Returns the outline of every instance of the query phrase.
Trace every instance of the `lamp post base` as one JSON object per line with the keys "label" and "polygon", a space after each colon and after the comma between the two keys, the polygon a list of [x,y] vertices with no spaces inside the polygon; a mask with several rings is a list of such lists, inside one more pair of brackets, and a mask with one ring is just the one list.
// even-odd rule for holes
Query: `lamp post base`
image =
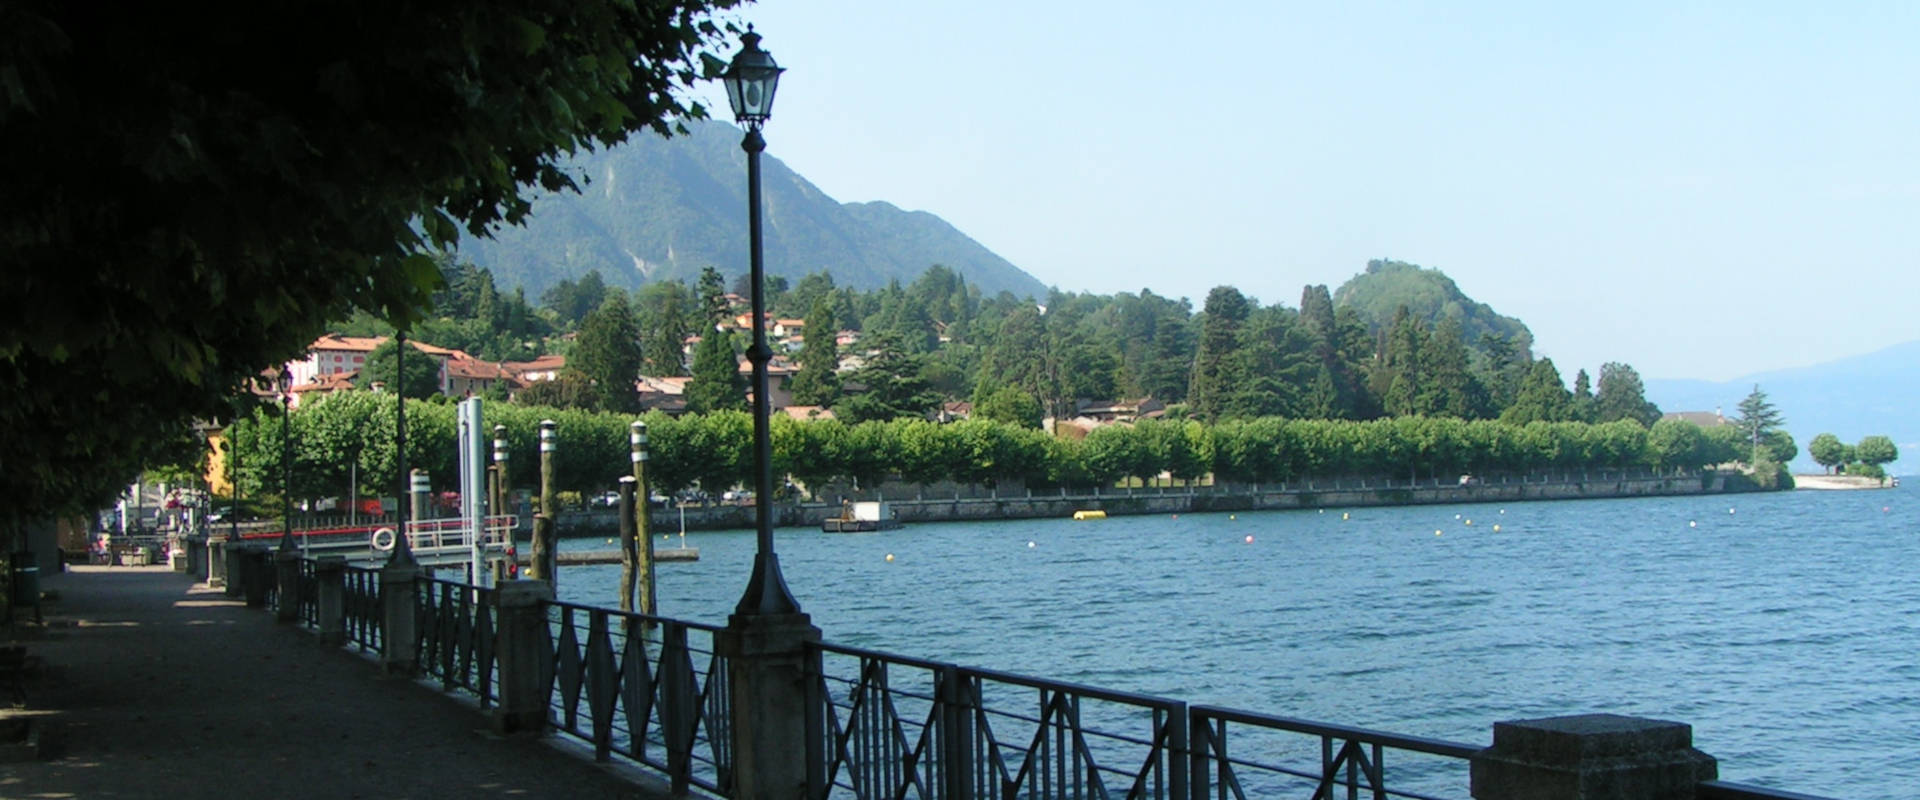
{"label": "lamp post base", "polygon": [[789,800],[794,797],[817,796],[808,789],[822,783],[824,743],[819,739],[823,712],[819,690],[818,651],[808,647],[820,640],[820,631],[805,613],[730,615],[728,627],[715,635],[715,651],[727,660],[732,702],[730,720],[735,744],[733,797],[742,800]]}

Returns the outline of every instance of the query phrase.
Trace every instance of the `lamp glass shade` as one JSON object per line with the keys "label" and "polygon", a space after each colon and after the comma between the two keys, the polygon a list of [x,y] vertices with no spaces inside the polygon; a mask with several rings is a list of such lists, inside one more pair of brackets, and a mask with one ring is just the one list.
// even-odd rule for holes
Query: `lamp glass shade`
{"label": "lamp glass shade", "polygon": [[784,70],[777,65],[770,53],[759,48],[759,36],[750,31],[742,36],[743,46],[722,76],[736,120],[745,123],[756,123],[769,118],[780,75]]}

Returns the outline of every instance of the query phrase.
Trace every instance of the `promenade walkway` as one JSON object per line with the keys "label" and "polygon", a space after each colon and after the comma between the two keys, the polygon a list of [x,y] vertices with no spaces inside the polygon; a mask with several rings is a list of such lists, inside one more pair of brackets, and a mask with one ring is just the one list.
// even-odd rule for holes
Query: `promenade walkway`
{"label": "promenade walkway", "polygon": [[321,648],[312,634],[275,622],[270,611],[249,608],[164,567],[76,567],[72,573],[43,576],[42,585],[60,596],[45,604],[46,626],[20,625],[12,634],[46,665],[29,684],[27,709],[13,709],[0,700],[0,718],[32,716],[51,733],[56,750],[47,761],[0,764],[0,798],[616,798],[665,798],[664,786],[642,774],[595,763],[562,740],[494,736],[478,707],[413,680],[383,677],[376,662],[347,650]]}

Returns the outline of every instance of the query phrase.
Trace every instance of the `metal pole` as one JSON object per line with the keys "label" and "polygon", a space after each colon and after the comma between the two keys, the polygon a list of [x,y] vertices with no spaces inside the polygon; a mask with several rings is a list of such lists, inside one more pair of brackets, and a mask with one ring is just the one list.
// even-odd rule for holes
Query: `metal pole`
{"label": "metal pole", "polygon": [[290,405],[290,394],[284,385],[281,394],[282,414],[281,434],[282,442],[283,512],[283,535],[278,547],[280,553],[292,553],[295,548],[292,529],[291,470],[291,446],[289,429]]}
{"label": "metal pole", "polygon": [[[397,400],[397,424],[395,437],[397,473],[399,491],[396,505],[397,527],[395,551],[389,561],[389,565],[405,565],[414,563],[409,542],[410,496],[414,482],[408,468],[406,448],[406,433],[405,400],[400,381],[396,380],[394,389]],[[398,330],[396,334],[396,376],[404,374],[404,353],[407,348],[405,330]]]}
{"label": "metal pole", "polygon": [[741,145],[747,156],[749,191],[750,276],[753,343],[747,352],[752,368],[757,541],[754,569],[746,591],[735,610],[740,615],[796,614],[801,611],[784,580],[774,548],[771,507],[772,499],[772,471],[768,366],[771,355],[765,332],[764,270],[762,251],[760,154],[766,148],[757,123],[751,124]]}

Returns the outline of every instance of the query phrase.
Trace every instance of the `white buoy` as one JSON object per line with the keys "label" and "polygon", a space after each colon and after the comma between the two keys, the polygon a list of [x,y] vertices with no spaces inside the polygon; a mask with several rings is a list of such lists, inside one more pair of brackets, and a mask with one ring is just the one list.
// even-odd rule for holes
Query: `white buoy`
{"label": "white buoy", "polygon": [[1697,527],[1697,521],[1689,521],[1689,527],[1692,528]]}
{"label": "white buoy", "polygon": [[1457,520],[1462,518],[1462,514],[1455,514],[1455,519]]}
{"label": "white buoy", "polygon": [[1237,515],[1230,515],[1230,521],[1235,520],[1237,520]]}
{"label": "white buoy", "polygon": [[1735,513],[1735,509],[1731,507],[1728,509],[1728,513],[1731,515]]}
{"label": "white buoy", "polygon": [[889,553],[890,554],[886,554],[885,559],[888,562],[892,562],[895,558],[893,554]]}
{"label": "white buoy", "polygon": [[1505,513],[1505,509],[1503,508],[1499,510],[1499,514],[1504,515]]}
{"label": "white buoy", "polygon": [[1350,514],[1346,512],[1343,512],[1342,517],[1343,520],[1347,520],[1350,519]]}
{"label": "white buoy", "polygon": [[1036,547],[1036,543],[1030,540],[1027,544],[1028,548],[1032,548]]}
{"label": "white buoy", "polygon": [[1494,532],[1498,532],[1501,530],[1501,526],[1499,524],[1495,524],[1491,527]]}
{"label": "white buoy", "polygon": [[1470,526],[1473,524],[1471,519],[1468,519],[1464,521],[1464,525]]}
{"label": "white buoy", "polygon": [[1244,543],[1251,544],[1254,540],[1254,536],[1250,535],[1244,537]]}

